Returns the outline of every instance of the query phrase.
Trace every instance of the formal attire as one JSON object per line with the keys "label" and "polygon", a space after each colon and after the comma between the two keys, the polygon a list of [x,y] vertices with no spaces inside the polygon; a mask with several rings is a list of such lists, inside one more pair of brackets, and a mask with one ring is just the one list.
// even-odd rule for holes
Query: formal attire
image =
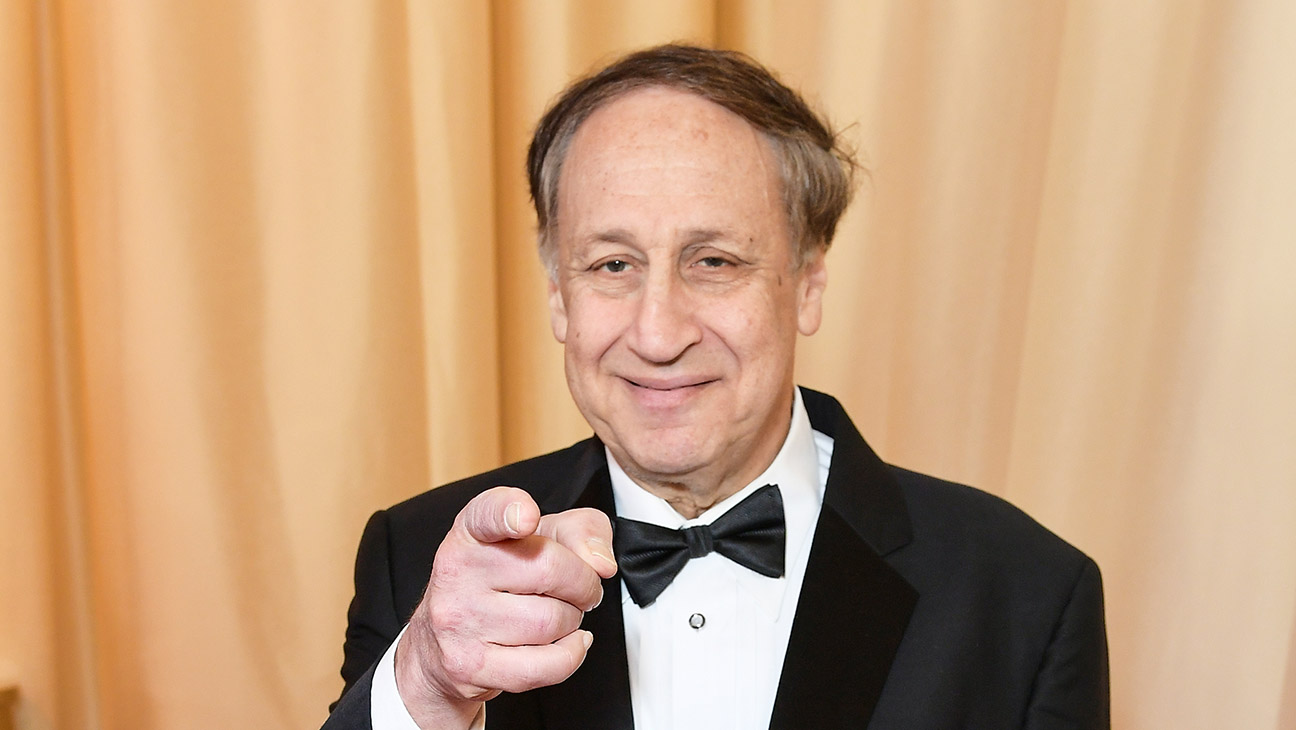
{"label": "formal attire", "polygon": [[[833,440],[831,458],[770,715],[770,728],[1032,728],[1107,728],[1107,660],[1100,577],[1095,563],[1011,506],[991,495],[883,464],[865,443],[837,402],[829,396],[803,389],[802,396],[813,429]],[[613,514],[615,505],[604,445],[593,438],[563,450],[511,465],[428,492],[372,517],[356,558],[356,594],[351,605],[342,673],[347,687],[325,728],[368,728],[372,670],[418,603],[437,547],[461,508],[478,493],[503,483],[528,489],[545,513],[590,506]],[[502,695],[486,704],[487,728],[634,728],[632,697],[620,579],[605,581],[605,599],[582,623],[597,637],[582,667],[566,682],[524,693]]]}
{"label": "formal attire", "polygon": [[[664,500],[635,485],[609,454],[608,462],[617,516],[677,530],[722,523],[762,491],[777,490],[784,514],[783,569],[766,574],[741,566],[718,551],[688,560],[675,578],[649,605],[637,605],[627,590],[621,598],[633,713],[637,730],[746,730],[768,726],[829,470],[833,441],[824,434],[814,432],[798,391],[787,436],[770,466],[740,491],[692,519],[685,519]],[[631,558],[618,523],[615,545],[625,581]]]}

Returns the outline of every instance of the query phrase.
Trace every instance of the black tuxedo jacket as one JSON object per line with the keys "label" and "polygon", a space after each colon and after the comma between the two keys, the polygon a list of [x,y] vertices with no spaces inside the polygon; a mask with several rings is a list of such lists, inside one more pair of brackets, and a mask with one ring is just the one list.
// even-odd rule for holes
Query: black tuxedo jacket
{"label": "black tuxedo jacket", "polygon": [[[863,728],[895,730],[1109,728],[1107,655],[1101,582],[1096,563],[998,497],[884,464],[868,447],[835,398],[803,388],[803,397],[813,428],[834,438],[832,463],[773,712],[771,728]],[[342,673],[347,687],[324,728],[369,728],[371,670],[419,602],[436,550],[460,509],[475,495],[500,484],[528,489],[545,514],[582,506],[614,512],[603,444],[592,438],[561,451],[513,464],[420,495],[371,517],[359,546]],[[505,694],[487,703],[487,729],[631,729],[633,725],[618,578],[605,581],[605,599],[583,621],[596,638],[583,665],[564,683],[519,694]]]}

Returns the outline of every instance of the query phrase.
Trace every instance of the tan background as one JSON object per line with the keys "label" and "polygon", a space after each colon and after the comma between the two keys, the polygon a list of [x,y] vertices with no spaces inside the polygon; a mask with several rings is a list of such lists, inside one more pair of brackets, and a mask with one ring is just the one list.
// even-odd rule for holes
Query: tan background
{"label": "tan background", "polygon": [[1119,728],[1296,728],[1296,131],[1296,2],[1258,0],[870,2],[374,2],[370,0],[0,0],[0,682],[20,685],[22,729],[314,728],[335,694],[353,548],[369,511],[455,477],[566,444],[587,433],[564,389],[558,347],[550,341],[520,162],[529,126],[566,79],[618,51],[669,39],[691,39],[754,52],[846,125],[872,172],[831,253],[826,326],[801,348],[800,381],[838,395],[885,458],[1004,494],[1097,558],[1106,576],[1115,722]]}

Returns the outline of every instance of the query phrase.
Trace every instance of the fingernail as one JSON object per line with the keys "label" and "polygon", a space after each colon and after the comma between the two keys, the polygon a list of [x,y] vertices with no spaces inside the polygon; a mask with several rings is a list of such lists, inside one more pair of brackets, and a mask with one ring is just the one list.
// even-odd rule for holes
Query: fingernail
{"label": "fingernail", "polygon": [[604,597],[604,592],[600,585],[600,592],[599,596],[597,600],[589,610],[592,610],[598,607],[601,603]]}
{"label": "fingernail", "polygon": [[593,641],[593,637],[592,633],[586,630],[582,630],[582,640],[584,647],[588,650],[591,645]]}
{"label": "fingernail", "polygon": [[509,505],[506,509],[505,516],[506,526],[510,533],[516,535],[520,533],[520,515],[521,505],[515,502]]}
{"label": "fingernail", "polygon": [[616,568],[616,562],[613,556],[612,549],[606,542],[599,538],[589,538],[586,543],[592,555],[605,561],[612,567]]}

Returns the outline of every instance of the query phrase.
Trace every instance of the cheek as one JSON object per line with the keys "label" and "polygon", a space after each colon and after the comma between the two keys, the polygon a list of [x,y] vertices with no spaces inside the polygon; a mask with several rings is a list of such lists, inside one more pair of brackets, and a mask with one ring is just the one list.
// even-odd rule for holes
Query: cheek
{"label": "cheek", "polygon": [[765,281],[765,286],[755,287],[741,301],[735,302],[728,309],[736,325],[744,330],[748,339],[758,339],[767,343],[783,341],[791,331],[795,330],[797,315],[795,289],[785,276],[776,281]]}
{"label": "cheek", "polygon": [[590,296],[576,296],[570,300],[567,310],[567,349],[581,359],[586,359],[600,355],[618,339],[625,328],[624,306],[617,302]]}
{"label": "cheek", "polygon": [[747,302],[728,302],[706,310],[707,327],[718,336],[728,350],[740,359],[749,361],[768,358],[779,350],[791,331],[788,314],[774,308],[776,303],[761,299]]}

